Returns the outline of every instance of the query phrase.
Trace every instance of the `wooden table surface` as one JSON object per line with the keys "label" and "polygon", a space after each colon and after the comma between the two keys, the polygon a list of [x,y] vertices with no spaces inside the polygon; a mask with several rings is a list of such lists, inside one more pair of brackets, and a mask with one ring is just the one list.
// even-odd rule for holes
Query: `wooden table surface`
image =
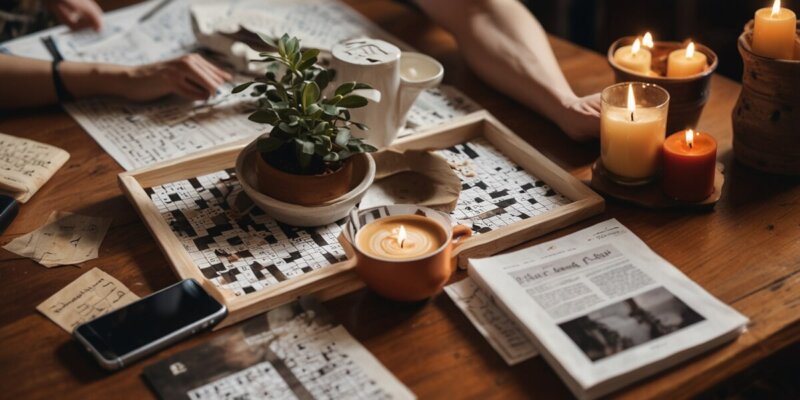
{"label": "wooden table surface", "polygon": [[[616,395],[633,399],[648,397],[676,398],[697,394],[797,340],[800,328],[800,179],[765,175],[732,162],[730,114],[741,87],[736,83],[716,75],[712,81],[712,93],[699,127],[717,137],[727,179],[722,198],[714,211],[651,211],[609,201],[606,213],[529,243],[550,240],[609,218],[617,218],[660,254],[704,288],[751,319],[749,330],[732,343],[625,389]],[[66,149],[72,157],[29,203],[22,205],[19,216],[0,238],[2,244],[43,224],[52,209],[113,217],[114,221],[100,251],[100,257],[79,267],[46,268],[0,249],[0,398],[146,398],[153,397],[140,376],[143,367],[220,334],[206,332],[114,374],[102,370],[66,333],[35,310],[36,305],[92,267],[100,267],[143,296],[177,281],[151,236],[117,186],[116,175],[123,170],[61,108],[54,107],[0,116],[0,132],[30,138]],[[426,303],[412,305],[389,302],[363,289],[326,303],[347,329],[420,398],[570,398],[570,393],[544,361],[538,358],[510,368],[492,349],[445,294]],[[550,158],[572,173],[582,172],[598,155],[598,144],[581,145],[570,141],[551,123],[486,86],[467,69],[452,38],[421,15],[387,0],[352,1],[354,7],[409,44],[439,59],[446,67],[445,83],[459,87]],[[603,56],[553,38],[553,46],[568,79],[579,96],[595,92],[613,82],[612,73]],[[108,11],[132,1],[102,1]],[[453,279],[461,279],[465,273],[459,272]]]}

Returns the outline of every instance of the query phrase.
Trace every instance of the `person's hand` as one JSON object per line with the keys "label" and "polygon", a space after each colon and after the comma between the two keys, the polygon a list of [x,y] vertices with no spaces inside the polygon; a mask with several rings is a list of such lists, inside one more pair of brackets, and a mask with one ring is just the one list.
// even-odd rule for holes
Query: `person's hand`
{"label": "person's hand", "polygon": [[140,101],[152,100],[172,94],[176,94],[190,99],[201,100],[207,99],[217,93],[217,88],[223,83],[232,79],[231,75],[215,66],[197,54],[190,54],[175,59],[131,68],[122,89],[120,95],[131,100]]}
{"label": "person's hand", "polygon": [[94,0],[44,0],[44,4],[49,11],[62,23],[66,24],[71,30],[79,30],[85,28],[90,27],[96,31],[100,30],[102,26],[102,19],[103,11]]}
{"label": "person's hand", "polygon": [[577,98],[565,104],[565,113],[564,117],[557,121],[562,130],[572,139],[578,141],[586,141],[598,137],[600,129],[600,94],[596,93],[588,96]]}

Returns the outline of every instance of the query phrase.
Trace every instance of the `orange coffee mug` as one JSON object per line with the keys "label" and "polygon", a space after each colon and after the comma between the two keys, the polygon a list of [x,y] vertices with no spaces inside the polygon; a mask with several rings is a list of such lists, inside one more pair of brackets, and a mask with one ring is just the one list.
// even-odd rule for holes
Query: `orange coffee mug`
{"label": "orange coffee mug", "polygon": [[[472,231],[468,226],[462,225],[452,226],[450,217],[443,213],[424,207],[413,205],[391,205],[364,210],[357,213],[353,213],[343,232],[343,244],[348,255],[353,259],[355,271],[369,288],[387,298],[400,301],[417,301],[426,299],[440,292],[456,268],[459,249],[466,239],[472,235]],[[358,234],[362,228],[376,221],[387,220],[403,221],[402,216],[411,216],[419,222],[419,217],[423,217],[428,225],[437,231],[433,234],[438,238],[439,245],[422,254],[405,258],[401,256],[389,257],[377,254],[369,249],[364,249],[359,245]]]}

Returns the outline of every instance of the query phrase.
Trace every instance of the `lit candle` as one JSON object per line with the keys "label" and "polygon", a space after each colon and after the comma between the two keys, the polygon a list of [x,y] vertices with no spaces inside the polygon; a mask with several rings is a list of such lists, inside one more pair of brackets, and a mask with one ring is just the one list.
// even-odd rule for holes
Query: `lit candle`
{"label": "lit candle", "polygon": [[400,215],[382,218],[372,222],[361,228],[357,234],[356,241],[360,250],[367,255],[386,259],[410,259],[432,254],[438,250],[446,241],[444,229],[436,222],[423,216],[415,215]]}
{"label": "lit candle", "polygon": [[716,141],[709,135],[688,129],[674,134],[667,138],[663,145],[663,189],[666,195],[677,200],[695,202],[704,200],[713,193],[715,174],[717,146]]}
{"label": "lit candle", "polygon": [[685,49],[681,49],[673,51],[668,55],[667,72],[667,77],[686,77],[698,74],[704,71],[707,66],[707,56],[701,52],[695,50],[695,46],[694,42],[690,42]]}
{"label": "lit candle", "polygon": [[654,42],[651,34],[648,30],[643,37],[642,41],[642,45],[648,48],[649,49],[653,49],[654,45]]}
{"label": "lit candle", "polygon": [[[622,83],[604,89],[601,98],[601,159],[604,167],[620,183],[635,184],[647,182],[657,171],[665,134],[669,96],[665,90],[655,85],[640,83]],[[634,85],[639,92],[639,104],[634,93]]]}
{"label": "lit candle", "polygon": [[753,52],[764,57],[783,59],[792,59],[794,51],[794,45],[796,33],[796,16],[794,12],[788,9],[780,7],[780,0],[775,0],[771,8],[763,8],[756,11],[754,19],[755,20],[752,39],[752,48]]}
{"label": "lit candle", "polygon": [[624,68],[643,74],[648,74],[651,67],[651,54],[649,50],[641,48],[641,42],[639,38],[637,38],[632,45],[621,47],[615,51],[614,56],[615,62]]}

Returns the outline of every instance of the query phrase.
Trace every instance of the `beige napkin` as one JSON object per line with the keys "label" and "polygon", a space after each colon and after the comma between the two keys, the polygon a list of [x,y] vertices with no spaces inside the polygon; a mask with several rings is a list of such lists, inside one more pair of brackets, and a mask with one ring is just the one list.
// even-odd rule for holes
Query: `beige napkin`
{"label": "beige napkin", "polygon": [[375,181],[359,204],[361,209],[392,204],[414,204],[449,212],[453,210],[457,203],[461,189],[461,181],[445,159],[429,151],[408,150],[403,152],[391,148],[383,151],[373,154],[376,164],[376,174]]}

